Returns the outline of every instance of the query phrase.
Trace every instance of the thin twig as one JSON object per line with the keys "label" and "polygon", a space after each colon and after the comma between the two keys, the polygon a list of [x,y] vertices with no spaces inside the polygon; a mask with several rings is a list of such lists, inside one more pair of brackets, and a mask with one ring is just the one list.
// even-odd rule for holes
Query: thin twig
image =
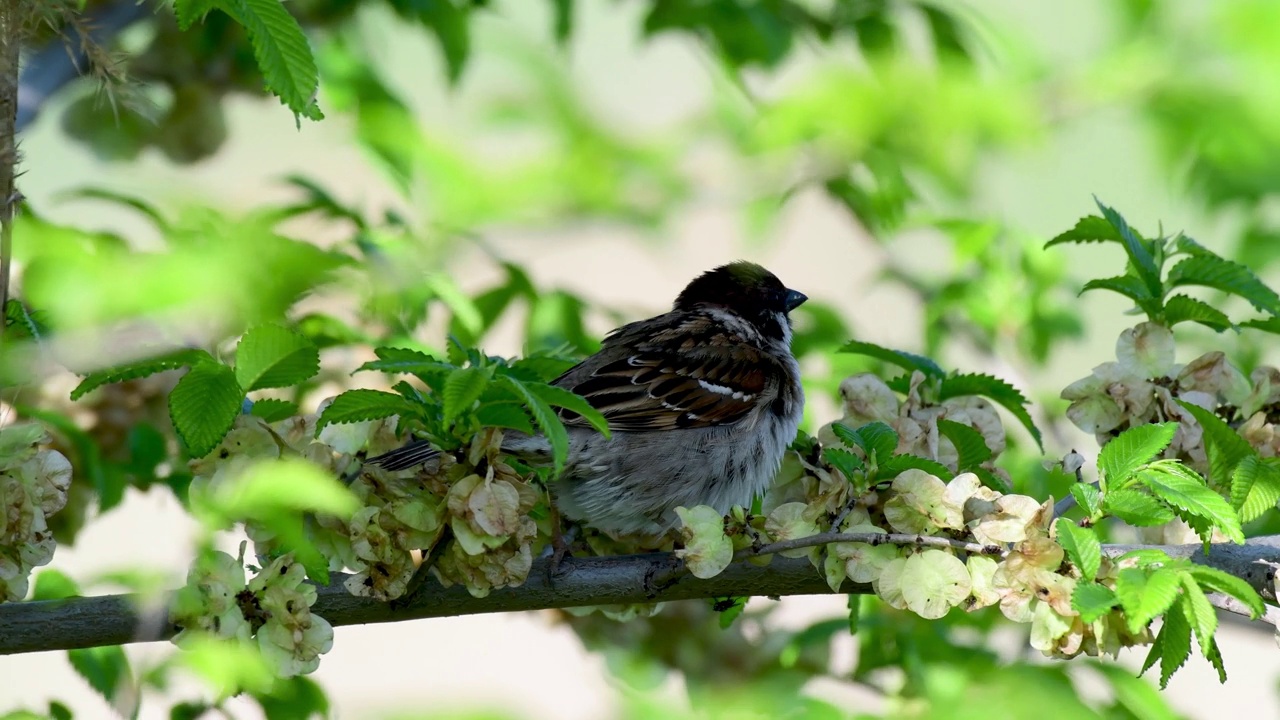
{"label": "thin twig", "polygon": [[[12,249],[12,220],[15,206],[19,197],[15,188],[15,170],[18,162],[16,124],[19,83],[19,51],[24,31],[25,4],[11,0],[0,3],[0,315],[7,309],[10,292]],[[0,333],[7,323],[0,319]]]}

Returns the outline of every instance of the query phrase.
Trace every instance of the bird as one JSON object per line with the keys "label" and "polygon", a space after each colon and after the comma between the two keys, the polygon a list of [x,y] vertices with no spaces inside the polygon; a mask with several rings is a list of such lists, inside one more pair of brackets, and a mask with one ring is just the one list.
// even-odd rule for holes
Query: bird
{"label": "bird", "polygon": [[[680,524],[675,508],[707,505],[724,515],[734,506],[749,508],[754,498],[768,489],[803,417],[804,397],[798,364],[791,350],[792,327],[789,314],[807,300],[807,296],[784,285],[773,273],[753,262],[735,261],[702,273],[682,289],[669,312],[620,326],[604,337],[600,350],[564,372],[552,384],[583,396],[607,421],[611,435],[600,434],[575,412],[560,411],[570,439],[568,457],[561,473],[548,484],[554,507],[565,518],[614,535],[662,535]],[[503,437],[502,451],[535,466],[551,466],[551,448],[544,436],[511,431]],[[428,441],[420,440],[365,461],[392,472],[429,462],[440,453]]]}

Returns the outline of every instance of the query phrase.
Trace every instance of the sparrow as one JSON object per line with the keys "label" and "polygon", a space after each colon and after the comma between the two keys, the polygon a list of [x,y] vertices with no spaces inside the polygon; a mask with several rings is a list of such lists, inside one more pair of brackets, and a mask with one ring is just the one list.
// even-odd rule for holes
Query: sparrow
{"label": "sparrow", "polygon": [[[608,420],[609,438],[596,431],[576,413],[560,411],[570,439],[568,458],[562,472],[548,484],[553,502],[561,516],[614,535],[661,535],[678,524],[675,508],[708,505],[724,515],[734,505],[746,507],[771,483],[802,419],[804,400],[798,364],[792,354],[790,312],[807,300],[806,295],[786,287],[775,275],[757,264],[739,261],[709,270],[690,282],[677,297],[671,311],[619,327],[607,335],[600,350],[563,373],[552,384],[581,395]],[[502,450],[533,465],[551,465],[551,449],[545,437],[512,431],[503,436]],[[366,461],[390,471],[406,469],[433,460],[440,452],[421,440]]]}

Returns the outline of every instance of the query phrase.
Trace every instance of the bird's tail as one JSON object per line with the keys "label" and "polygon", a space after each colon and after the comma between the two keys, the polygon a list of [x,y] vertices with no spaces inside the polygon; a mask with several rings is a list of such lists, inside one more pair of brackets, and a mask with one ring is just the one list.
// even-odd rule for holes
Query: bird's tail
{"label": "bird's tail", "polygon": [[431,446],[429,442],[422,440],[417,440],[397,449],[369,459],[365,461],[366,465],[378,466],[390,471],[404,470],[429,461],[439,455],[440,451]]}

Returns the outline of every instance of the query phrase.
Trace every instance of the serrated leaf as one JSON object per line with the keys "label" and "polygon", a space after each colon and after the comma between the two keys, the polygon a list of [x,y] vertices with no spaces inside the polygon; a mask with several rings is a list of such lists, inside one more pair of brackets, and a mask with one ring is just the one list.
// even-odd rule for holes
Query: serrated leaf
{"label": "serrated leaf", "polygon": [[968,470],[978,476],[983,486],[987,487],[1002,494],[1009,494],[1013,492],[1013,488],[1009,481],[985,468],[979,467],[975,467]]}
{"label": "serrated leaf", "polygon": [[70,400],[77,400],[93,390],[103,385],[147,377],[154,374],[203,362],[216,362],[212,356],[204,350],[185,348],[161,355],[90,373],[71,391]]}
{"label": "serrated leaf", "polygon": [[1115,593],[1107,587],[1095,582],[1078,582],[1072,596],[1071,605],[1073,609],[1080,613],[1081,621],[1085,623],[1091,623],[1106,614],[1120,602]]}
{"label": "serrated leaf", "polygon": [[1226,314],[1206,303],[1182,294],[1171,296],[1166,300],[1164,310],[1164,319],[1169,328],[1181,322],[1195,322],[1219,332],[1229,329],[1234,326]]}
{"label": "serrated leaf", "polygon": [[267,398],[254,401],[250,413],[259,417],[270,424],[293,416],[298,412],[298,405],[293,402],[272,398]]}
{"label": "serrated leaf", "polygon": [[1161,666],[1160,688],[1166,689],[1168,681],[1177,670],[1184,665],[1191,653],[1191,627],[1179,604],[1171,607],[1165,616],[1163,625],[1153,646],[1153,654],[1158,647]]}
{"label": "serrated leaf", "polygon": [[483,404],[477,409],[475,415],[478,422],[485,427],[497,427],[513,429],[532,435],[534,431],[527,412],[518,402],[500,402],[496,403]]}
{"label": "serrated leaf", "polygon": [[1091,517],[1096,515],[1101,509],[1102,496],[1100,490],[1095,486],[1089,483],[1078,482],[1071,486],[1070,491],[1080,507]]}
{"label": "serrated leaf", "polygon": [[374,350],[377,360],[367,362],[360,366],[355,372],[372,370],[393,374],[411,374],[424,370],[452,369],[453,366],[441,361],[426,353],[412,349],[392,347],[379,347]]}
{"label": "serrated leaf", "polygon": [[1152,467],[1139,472],[1139,478],[1155,495],[1175,508],[1192,515],[1204,518],[1234,542],[1243,545],[1244,539],[1239,516],[1223,497],[1211,489],[1189,468],[1179,463],[1170,463]]}
{"label": "serrated leaf", "polygon": [[850,341],[836,351],[842,353],[863,355],[895,365],[908,371],[919,370],[927,376],[938,377],[945,375],[945,371],[933,360],[924,356],[887,348],[871,343],[859,341]]}
{"label": "serrated leaf", "polygon": [[1102,508],[1105,513],[1112,515],[1129,524],[1141,527],[1160,525],[1174,520],[1176,515],[1167,505],[1148,494],[1137,489],[1127,488],[1109,491],[1102,497]]}
{"label": "serrated leaf", "polygon": [[1140,425],[1129,429],[1107,442],[1102,448],[1098,458],[1098,467],[1102,475],[1103,486],[1109,488],[1123,488],[1136,470],[1149,462],[1166,448],[1172,440],[1177,430],[1177,423],[1169,422],[1165,423]]}
{"label": "serrated leaf", "polygon": [[879,481],[891,479],[909,469],[920,469],[944,481],[949,481],[955,476],[946,466],[933,460],[917,456],[905,455],[896,455],[884,461],[879,463],[875,477]]}
{"label": "serrated leaf", "polygon": [[1199,643],[1202,653],[1207,657],[1210,652],[1211,643],[1218,624],[1217,612],[1210,602],[1193,575],[1184,572],[1181,576],[1183,588],[1183,598],[1180,604],[1191,625]]}
{"label": "serrated leaf", "polygon": [[1254,319],[1238,323],[1237,326],[1242,329],[1254,329],[1275,334],[1280,334],[1280,317],[1273,316],[1271,317]]}
{"label": "serrated leaf", "polygon": [[1215,486],[1226,488],[1237,464],[1245,457],[1256,453],[1246,440],[1214,413],[1198,406],[1181,400],[1176,400],[1180,406],[1190,414],[1202,428],[1206,453],[1209,464],[1208,480]]}
{"label": "serrated leaf", "polygon": [[607,437],[611,436],[606,418],[583,397],[565,389],[543,383],[522,383],[530,391],[552,406],[560,408],[569,413],[578,415],[588,422],[593,428]]}
{"label": "serrated leaf", "polygon": [[1080,294],[1093,290],[1106,290],[1118,293],[1134,301],[1136,305],[1150,316],[1156,316],[1160,310],[1159,302],[1151,293],[1142,280],[1132,275],[1127,275],[1094,279],[1085,283],[1081,290]]}
{"label": "serrated leaf", "polygon": [[9,299],[4,308],[4,324],[7,340],[38,340],[45,334],[44,329],[21,301],[16,299]]}
{"label": "serrated leaf", "polygon": [[1124,611],[1130,633],[1137,633],[1157,617],[1169,610],[1178,597],[1180,584],[1180,570],[1169,568],[1158,569],[1153,571],[1142,568],[1127,568],[1120,571],[1116,578],[1116,594]]}
{"label": "serrated leaf", "polygon": [[996,377],[983,374],[955,374],[942,379],[939,395],[939,401],[955,397],[976,395],[988,398],[1003,406],[1019,420],[1032,436],[1043,453],[1043,446],[1041,434],[1026,408],[1030,401],[1014,386]]}
{"label": "serrated leaf", "polygon": [[842,423],[832,423],[831,428],[833,433],[839,441],[849,448],[859,447],[866,451],[864,440],[857,433],[857,431]]}
{"label": "serrated leaf", "polygon": [[452,424],[460,414],[468,409],[480,398],[490,381],[489,373],[479,368],[466,368],[457,370],[450,374],[445,384],[443,394],[443,420],[446,426]]}
{"label": "serrated leaf", "polygon": [[1231,596],[1245,604],[1253,614],[1254,618],[1260,617],[1265,611],[1263,600],[1256,590],[1245,580],[1215,568],[1202,565],[1192,565],[1184,570],[1193,576],[1202,587],[1213,592],[1220,592]]}
{"label": "serrated leaf", "polygon": [[[1262,459],[1258,471],[1258,475],[1239,511],[1242,523],[1250,522],[1277,506],[1280,501],[1280,468],[1275,463],[1275,459]],[[1234,494],[1235,488],[1234,481],[1231,489]]]}
{"label": "serrated leaf", "polygon": [[1080,219],[1073,228],[1056,236],[1045,244],[1045,248],[1065,243],[1124,242],[1115,228],[1105,219],[1098,216],[1091,215]]}
{"label": "serrated leaf", "polygon": [[824,448],[822,452],[824,460],[851,481],[855,478],[857,473],[864,468],[862,460],[850,451],[839,448]]}
{"label": "serrated leaf", "polygon": [[231,368],[216,362],[202,362],[192,367],[178,382],[170,394],[168,404],[174,427],[194,458],[203,457],[214,449],[230,429],[241,409],[244,395]]}
{"label": "serrated leaf", "polygon": [[532,415],[538,428],[547,438],[552,449],[554,468],[556,475],[562,470],[568,454],[568,437],[566,429],[552,407],[544,400],[519,381],[509,376],[500,376],[500,380],[509,386],[523,402]]}
{"label": "serrated leaf", "polygon": [[240,386],[246,391],[293,386],[308,380],[319,371],[319,351],[308,339],[290,329],[274,324],[266,324],[251,328],[242,338],[236,348],[235,373]]}
{"label": "serrated leaf", "polygon": [[1170,288],[1189,285],[1210,287],[1241,297],[1258,310],[1274,314],[1280,314],[1280,295],[1266,285],[1246,267],[1215,255],[1201,254],[1182,259],[1169,272],[1167,283]]}
{"label": "serrated leaf", "polygon": [[1057,541],[1064,549],[1072,563],[1079,568],[1085,580],[1094,580],[1100,568],[1102,556],[1100,542],[1093,530],[1079,527],[1073,522],[1065,518],[1060,518],[1056,521]]}
{"label": "serrated leaf", "polygon": [[217,0],[216,6],[224,11],[245,28],[257,63],[263,75],[267,89],[275,94],[297,115],[318,121],[324,118],[315,101],[318,85],[318,71],[313,53],[306,37],[297,21],[278,0]]}
{"label": "serrated leaf", "polygon": [[1108,222],[1118,232],[1132,266],[1153,297],[1162,297],[1164,293],[1160,275],[1160,269],[1156,263],[1149,243],[1134,232],[1123,217],[1116,211],[1095,198],[1095,202]]}
{"label": "serrated leaf", "polygon": [[879,421],[875,421],[857,428],[855,436],[859,446],[867,453],[868,458],[875,457],[877,461],[882,463],[891,457],[896,450],[899,440],[897,432],[887,424]]}
{"label": "serrated leaf", "polygon": [[197,21],[201,20],[209,11],[215,7],[215,0],[174,0],[174,10],[180,30],[186,31]]}
{"label": "serrated leaf", "polygon": [[957,469],[962,472],[975,468],[992,457],[992,453],[981,433],[970,426],[951,420],[943,419],[938,421],[938,431],[955,445],[958,455]]}
{"label": "serrated leaf", "polygon": [[317,433],[329,424],[339,424],[381,419],[397,415],[402,416],[418,416],[421,412],[421,407],[399,394],[369,389],[356,389],[341,393],[327,406],[318,419],[316,429]]}

